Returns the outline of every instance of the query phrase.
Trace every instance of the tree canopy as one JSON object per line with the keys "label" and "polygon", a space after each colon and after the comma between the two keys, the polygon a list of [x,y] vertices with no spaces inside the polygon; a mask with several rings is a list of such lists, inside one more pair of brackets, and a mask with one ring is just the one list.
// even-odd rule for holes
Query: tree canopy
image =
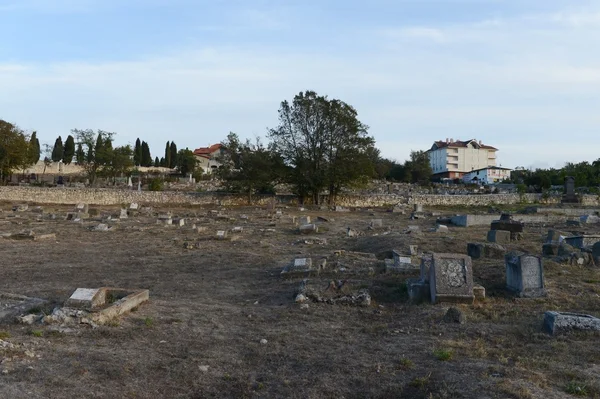
{"label": "tree canopy", "polygon": [[14,169],[22,169],[32,164],[33,158],[31,150],[29,138],[24,131],[15,125],[0,119],[0,180],[4,183]]}

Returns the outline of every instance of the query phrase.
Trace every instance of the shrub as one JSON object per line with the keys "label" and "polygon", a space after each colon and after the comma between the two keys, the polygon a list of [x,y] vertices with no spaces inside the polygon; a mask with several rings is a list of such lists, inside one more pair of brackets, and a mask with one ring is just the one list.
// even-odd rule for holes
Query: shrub
{"label": "shrub", "polygon": [[151,180],[149,184],[149,190],[152,191],[163,191],[164,189],[164,183],[161,179],[157,178],[155,178]]}

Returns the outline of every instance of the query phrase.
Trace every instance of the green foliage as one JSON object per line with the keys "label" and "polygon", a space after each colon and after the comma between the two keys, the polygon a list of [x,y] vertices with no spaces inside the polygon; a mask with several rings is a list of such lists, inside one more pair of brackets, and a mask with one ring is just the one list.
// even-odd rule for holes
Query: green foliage
{"label": "green foliage", "polygon": [[0,340],[4,340],[10,338],[10,336],[11,336],[9,332],[5,331],[0,331]]}
{"label": "green foliage", "polygon": [[588,396],[588,392],[587,385],[581,382],[577,381],[571,381],[566,385],[565,390],[565,392],[575,396]]}
{"label": "green foliage", "polygon": [[37,337],[43,337],[44,333],[43,334],[43,330],[31,330],[30,333],[32,336]]}
{"label": "green foliage", "polygon": [[453,352],[452,350],[442,349],[438,349],[433,351],[433,353],[436,358],[441,361],[448,361],[452,359],[453,357]]}
{"label": "green foliage", "polygon": [[196,164],[197,162],[195,157],[192,151],[187,148],[179,151],[176,158],[178,163],[177,162],[177,167],[179,171],[183,176],[187,176],[189,174],[193,174],[196,168]]}
{"label": "green foliage", "polygon": [[163,180],[159,178],[154,178],[156,179],[152,179],[149,184],[149,191],[163,191],[164,189],[164,184]]}
{"label": "green foliage", "polygon": [[431,180],[432,172],[427,152],[423,151],[411,151],[409,160],[405,161],[404,164],[394,164],[389,171],[389,178],[396,181],[410,183],[428,184]]}
{"label": "green foliage", "polygon": [[137,138],[135,143],[134,152],[133,158],[135,167],[136,166],[141,166],[142,158],[142,150],[141,143],[139,138]]}
{"label": "green foliage", "polygon": [[82,165],[85,161],[85,153],[83,149],[82,143],[78,143],[76,153],[75,155],[76,161],[78,165]]}
{"label": "green foliage", "polygon": [[156,167],[160,167],[160,161],[158,157],[155,157],[155,158],[153,166]]}
{"label": "green foliage", "polygon": [[29,155],[28,162],[32,165],[36,164],[39,160],[41,155],[41,150],[39,141],[37,138],[37,132],[34,131],[31,136],[29,142]]}
{"label": "green foliage", "polygon": [[523,168],[518,168],[511,173],[511,181],[518,184],[523,184],[534,188],[538,193],[548,189],[552,186],[562,186],[566,177],[572,175],[575,179],[575,187],[596,187],[600,186],[600,158],[591,163],[585,161],[578,163],[567,163],[563,168],[557,169],[553,168],[545,169],[528,170]]}
{"label": "green foliage", "polygon": [[12,173],[13,169],[21,169],[31,165],[32,157],[28,138],[22,130],[13,124],[0,120],[0,178],[3,182]]}
{"label": "green foliage", "polygon": [[258,139],[256,143],[252,143],[248,140],[244,143],[240,142],[238,136],[234,133],[230,133],[223,145],[226,149],[220,161],[224,164],[215,173],[225,181],[225,186],[228,191],[248,194],[249,200],[254,194],[274,193],[274,185],[281,181],[284,173],[285,167],[281,158],[275,152],[265,147]]}
{"label": "green foliage", "polygon": [[148,144],[144,141],[142,141],[141,146],[141,166],[148,167],[152,166],[152,159],[149,148]]}
{"label": "green foliage", "polygon": [[57,162],[62,160],[64,151],[63,144],[61,136],[59,136],[55,141],[55,143],[52,151],[51,158],[53,162]]}
{"label": "green foliage", "polygon": [[[113,174],[126,170],[128,166],[119,165],[123,160],[119,159],[113,168],[114,155],[112,144],[115,133],[99,130],[95,133],[92,129],[81,130],[77,129],[72,129],[72,133],[77,139],[78,145],[82,146],[82,151],[86,153],[84,159],[81,164],[86,172],[91,184],[94,184],[98,175],[101,174],[108,176],[116,176]],[[120,150],[117,156],[122,156],[124,150]],[[130,146],[122,147],[127,148],[131,151]],[[81,157],[80,153],[77,158]]]}
{"label": "green foliage", "polygon": [[169,167],[173,169],[173,168],[177,167],[178,163],[178,158],[177,160],[178,153],[176,144],[173,142],[171,142],[169,150],[169,157],[170,155],[169,162]]}
{"label": "green foliage", "polygon": [[63,154],[63,158],[62,159],[65,164],[68,164],[72,163],[73,158],[75,155],[75,141],[73,136],[69,135],[66,140],[64,146]]}
{"label": "green foliage", "polygon": [[373,159],[374,139],[368,135],[368,127],[360,122],[357,117],[357,111],[351,106],[337,99],[331,100],[312,91],[306,91],[295,96],[291,104],[286,101],[282,101],[279,112],[280,125],[269,132],[269,137],[272,141],[271,151],[278,154],[289,168],[288,181],[294,185],[298,194],[303,198],[310,196],[315,204],[320,204],[320,194],[326,189],[329,193],[329,199],[332,203],[341,189],[366,176],[370,177],[375,174]]}
{"label": "green foliage", "polygon": [[166,143],[165,151],[165,155],[163,165],[165,167],[170,167],[171,161],[171,156],[170,143],[168,140]]}

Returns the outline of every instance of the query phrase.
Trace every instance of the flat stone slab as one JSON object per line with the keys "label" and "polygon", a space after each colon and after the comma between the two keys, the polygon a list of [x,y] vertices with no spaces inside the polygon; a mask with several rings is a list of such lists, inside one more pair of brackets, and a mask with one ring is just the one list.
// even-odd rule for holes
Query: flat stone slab
{"label": "flat stone slab", "polygon": [[313,271],[312,264],[312,258],[296,258],[293,262],[285,267],[284,268],[281,273],[283,275],[289,274],[304,273],[309,273]]}
{"label": "flat stone slab", "polygon": [[0,323],[11,322],[17,317],[33,309],[43,305],[47,302],[42,299],[7,293],[0,292]]}
{"label": "flat stone slab", "polygon": [[600,331],[600,319],[590,315],[566,312],[546,311],[544,317],[544,322],[543,327],[545,331],[553,335],[564,333],[577,330]]}
{"label": "flat stone slab", "polygon": [[582,249],[586,247],[592,247],[596,242],[600,242],[600,235],[581,235],[577,236],[566,237],[564,240],[567,244],[577,248]]}
{"label": "flat stone slab", "polygon": [[65,303],[65,308],[73,308],[85,310],[89,312],[88,318],[94,322],[101,324],[105,323],[137,307],[141,304],[149,300],[149,290],[144,290],[128,289],[108,287],[101,287],[96,289],[82,288],[78,288]]}

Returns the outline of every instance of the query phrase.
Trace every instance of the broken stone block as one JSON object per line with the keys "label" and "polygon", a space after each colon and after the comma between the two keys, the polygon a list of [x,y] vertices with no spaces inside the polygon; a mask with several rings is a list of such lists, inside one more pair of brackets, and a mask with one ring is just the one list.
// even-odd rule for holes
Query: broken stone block
{"label": "broken stone block", "polygon": [[580,222],[586,224],[595,224],[600,223],[600,217],[599,217],[595,215],[584,215],[580,217]]}
{"label": "broken stone block", "polygon": [[300,233],[304,234],[317,233],[318,231],[318,226],[315,224],[303,224],[305,225],[301,225],[299,228]]}
{"label": "broken stone block", "polygon": [[430,288],[429,283],[420,279],[412,278],[407,280],[407,290],[410,302],[417,304],[430,300]]}
{"label": "broken stone block", "polygon": [[239,226],[236,226],[231,229],[232,233],[242,233],[243,231],[243,227]]}
{"label": "broken stone block", "polygon": [[548,311],[544,313],[544,321],[543,326],[544,330],[550,334],[555,335],[572,331],[577,330],[600,331],[600,319],[590,315],[564,312]]}
{"label": "broken stone block", "polygon": [[434,227],[434,232],[439,233],[446,233],[450,231],[446,225],[437,224],[435,228]]}
{"label": "broken stone block", "polygon": [[506,251],[505,248],[498,244],[490,243],[468,243],[467,248],[467,254],[473,259],[489,258],[494,259],[502,259],[504,256]]}
{"label": "broken stone block", "polygon": [[463,312],[459,309],[454,307],[450,307],[447,311],[442,320],[446,323],[450,323],[463,324],[466,322],[466,318]]}
{"label": "broken stone block", "polygon": [[431,299],[431,303],[445,302],[464,303],[468,303],[472,304],[474,300],[473,289],[473,278],[472,274],[471,257],[458,254],[446,254],[434,253],[430,270],[430,276],[429,280]]}
{"label": "broken stone block", "polygon": [[418,246],[416,245],[409,245],[409,254],[412,256],[417,256],[418,254]]}
{"label": "broken stone block", "polygon": [[227,231],[221,230],[216,232],[216,239],[219,240],[223,240],[227,239]]}
{"label": "broken stone block", "polygon": [[173,220],[171,216],[169,215],[159,215],[159,216],[157,220],[157,224],[172,225]]}
{"label": "broken stone block", "polygon": [[485,297],[485,289],[483,286],[479,285],[474,285],[473,288],[473,293],[476,299],[484,299]]}
{"label": "broken stone block", "polygon": [[281,274],[309,273],[313,270],[312,267],[312,258],[296,258],[291,264],[287,266],[282,270]]}
{"label": "broken stone block", "polygon": [[511,240],[511,234],[509,231],[501,230],[490,230],[487,234],[487,241],[493,243],[505,244],[509,244]]}
{"label": "broken stone block", "polygon": [[311,220],[310,216],[302,216],[298,218],[298,223],[301,225],[307,225],[311,224]]}
{"label": "broken stone block", "polygon": [[105,291],[103,291],[98,288],[94,289],[84,288],[77,288],[75,292],[71,296],[65,303],[65,306],[75,308],[81,309],[90,310],[99,306],[105,303]]}
{"label": "broken stone block", "polygon": [[351,229],[349,226],[347,229],[346,235],[347,233],[347,237],[355,237],[359,236],[359,232],[357,230]]}
{"label": "broken stone block", "polygon": [[95,231],[109,231],[110,229],[110,227],[106,224],[99,224],[96,226],[92,227],[92,230]]}
{"label": "broken stone block", "polygon": [[518,296],[528,298],[541,297],[546,295],[544,281],[543,266],[541,258],[533,255],[519,255],[516,253],[512,252],[505,255],[506,275],[507,289],[516,293]]}
{"label": "broken stone block", "polygon": [[382,219],[372,219],[369,224],[369,227],[374,229],[377,228],[381,228],[383,225],[383,223]]}

